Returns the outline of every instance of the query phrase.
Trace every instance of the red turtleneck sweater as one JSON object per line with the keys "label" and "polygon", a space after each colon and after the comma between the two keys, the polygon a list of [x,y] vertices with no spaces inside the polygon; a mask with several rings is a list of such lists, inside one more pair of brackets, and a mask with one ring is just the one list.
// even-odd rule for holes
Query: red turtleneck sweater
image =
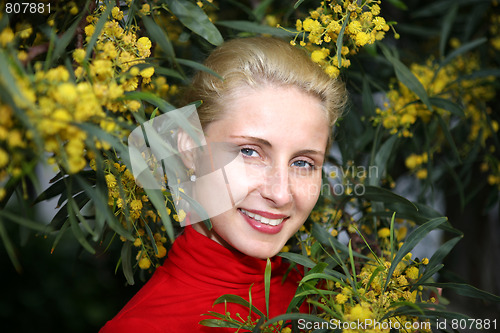
{"label": "red turtleneck sweater", "polygon": [[[225,294],[234,294],[248,300],[249,289],[252,284],[252,305],[265,313],[264,273],[267,261],[245,255],[235,250],[228,249],[198,232],[191,227],[186,227],[184,233],[177,238],[162,267],[158,268],[150,279],[116,316],[101,329],[99,333],[108,333],[167,332],[171,333],[222,332],[234,332],[235,329],[210,328],[198,324],[202,320],[214,317],[202,315],[212,311],[224,314],[224,304],[212,305],[217,298]],[[282,280],[289,266],[279,257],[275,257],[271,260],[272,266],[269,313],[271,318],[285,312],[296,291],[301,276],[293,269],[283,284]],[[248,309],[236,304],[228,303],[227,309],[233,317],[237,312],[243,317],[248,316]]]}

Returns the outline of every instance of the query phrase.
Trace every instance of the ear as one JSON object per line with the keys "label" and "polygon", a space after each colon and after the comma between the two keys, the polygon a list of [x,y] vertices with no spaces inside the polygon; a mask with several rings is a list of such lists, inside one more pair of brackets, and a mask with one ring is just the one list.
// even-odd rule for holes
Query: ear
{"label": "ear", "polygon": [[194,169],[195,163],[195,152],[194,148],[197,147],[193,139],[183,130],[179,130],[177,137],[177,146],[182,160],[187,169]]}

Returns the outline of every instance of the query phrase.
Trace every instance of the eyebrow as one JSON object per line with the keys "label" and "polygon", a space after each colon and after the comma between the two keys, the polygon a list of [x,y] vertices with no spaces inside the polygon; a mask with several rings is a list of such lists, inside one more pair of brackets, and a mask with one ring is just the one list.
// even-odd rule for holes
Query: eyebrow
{"label": "eyebrow", "polygon": [[[229,136],[232,138],[241,138],[251,140],[259,143],[270,148],[272,148],[272,144],[268,141],[264,139],[258,137],[248,136]],[[298,151],[294,154],[299,155],[305,155],[310,154],[322,156],[325,154],[324,152],[312,149],[305,149]]]}

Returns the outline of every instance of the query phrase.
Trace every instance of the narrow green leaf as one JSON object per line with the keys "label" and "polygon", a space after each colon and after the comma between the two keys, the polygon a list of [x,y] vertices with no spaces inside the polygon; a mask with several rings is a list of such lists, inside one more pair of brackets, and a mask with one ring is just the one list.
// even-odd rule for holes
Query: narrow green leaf
{"label": "narrow green leaf", "polygon": [[[377,152],[374,158],[374,165],[376,168],[376,172],[369,172],[368,177],[369,175],[369,185],[374,186],[378,185],[381,179],[384,175],[385,171],[387,167],[387,163],[392,153],[394,146],[396,143],[398,138],[397,135],[392,135],[389,139],[382,144],[380,148]],[[370,171],[372,166],[370,166]]]}
{"label": "narrow green leaf", "polygon": [[147,31],[152,40],[157,43],[160,47],[167,55],[170,59],[175,60],[175,52],[172,44],[168,36],[163,30],[153,19],[145,15],[141,18]]}
{"label": "narrow green leaf", "polygon": [[55,43],[55,44],[51,59],[51,63],[53,63],[58,60],[63,53],[66,49],[66,48],[73,39],[74,36],[77,28],[80,23],[81,18],[80,14],[76,20],[75,18],[75,21],[63,34],[60,38],[59,37]]}
{"label": "narrow green leaf", "polygon": [[462,107],[451,101],[443,98],[437,97],[431,97],[430,100],[431,104],[439,108],[440,108],[444,109],[448,111],[452,114],[459,117],[465,117],[465,114]]}
{"label": "narrow green leaf", "polygon": [[422,285],[446,289],[450,289],[456,292],[457,294],[468,297],[481,299],[487,301],[496,302],[500,302],[500,296],[498,296],[488,292],[467,284],[457,283],[426,283]]}
{"label": "narrow green leaf", "polygon": [[294,9],[296,9],[305,1],[303,0],[297,0],[295,4],[294,5]]}
{"label": "narrow green leaf", "polygon": [[369,80],[367,79],[363,79],[362,82],[362,106],[364,115],[369,116],[374,116],[376,107],[374,102],[372,92],[370,86]]}
{"label": "narrow green leaf", "polygon": [[46,232],[50,232],[51,228],[48,226],[32,220],[24,217],[18,214],[15,214],[5,210],[0,210],[0,216],[2,216],[7,219],[18,224],[28,228],[34,230]]}
{"label": "narrow green leaf", "polygon": [[105,9],[101,14],[95,26],[94,31],[89,42],[86,47],[86,51],[85,60],[86,62],[88,60],[91,54],[99,36],[104,26],[107,21],[113,7],[113,5],[111,4],[107,4]]}
{"label": "narrow green leaf", "polygon": [[389,203],[399,203],[415,210],[415,211],[419,211],[416,205],[407,199],[403,197],[398,195],[391,191],[380,187],[370,186],[365,186],[365,192],[357,197],[364,198],[369,201]]}
{"label": "narrow green leaf", "polygon": [[207,40],[207,41],[216,46],[222,44],[224,40],[218,29],[213,24],[203,10],[195,4],[188,1],[172,0],[165,0],[170,11],[189,29]]}
{"label": "narrow green leaf", "polygon": [[65,220],[67,221],[62,225],[58,231],[54,241],[51,248],[51,255],[55,250],[66,230],[68,229],[69,225],[69,221]]}
{"label": "narrow green leaf", "polygon": [[17,272],[20,273],[22,272],[22,268],[18,258],[17,257],[14,247],[6,230],[4,226],[4,222],[0,216],[0,238],[13,265]]}
{"label": "narrow green leaf", "polygon": [[257,21],[259,21],[263,20],[266,13],[268,9],[273,2],[275,0],[264,0],[259,3],[258,4],[258,5],[253,11],[255,17]]}
{"label": "narrow green leaf", "polygon": [[323,273],[310,273],[303,277],[301,281],[300,280],[300,284],[303,284],[310,281],[311,280],[315,280],[319,279],[328,280],[332,281],[337,282],[345,286],[346,284],[340,279],[331,275]]}
{"label": "narrow green leaf", "polygon": [[131,263],[132,257],[131,249],[132,245],[131,241],[127,241],[123,243],[121,251],[121,258],[120,256],[122,266],[122,270],[125,277],[129,285],[134,285],[134,279],[132,265]]}
{"label": "narrow green leaf", "polygon": [[394,212],[391,219],[390,228],[390,240],[391,254],[391,258],[395,257],[394,256],[395,250],[395,235],[394,224],[396,212]]}
{"label": "narrow green leaf", "polygon": [[216,319],[204,319],[199,322],[199,324],[204,325],[202,326],[221,328],[231,328],[251,330],[252,328],[246,325],[241,324],[224,320]]}
{"label": "narrow green leaf", "polygon": [[382,51],[386,57],[392,64],[394,68],[398,80],[402,83],[409,89],[417,95],[424,104],[428,107],[430,111],[433,111],[432,105],[430,102],[429,97],[423,85],[411,71],[408,67],[404,65],[401,61],[391,54],[387,47],[380,43],[379,45]]}
{"label": "narrow green leaf", "polygon": [[266,306],[267,318],[269,318],[269,301],[270,291],[271,271],[272,267],[271,262],[269,258],[267,258],[267,260],[264,277],[265,296]]}
{"label": "narrow green leaf", "polygon": [[347,11],[347,13],[343,23],[336,42],[337,54],[336,54],[338,62],[338,67],[341,68],[342,66],[342,54],[341,54],[343,43],[343,38],[346,27],[350,18],[351,11]]}
{"label": "narrow green leaf", "polygon": [[460,154],[453,138],[451,134],[448,126],[445,122],[443,118],[438,114],[440,113],[435,113],[435,115],[442,130],[444,135],[448,142],[453,152],[458,163],[461,163],[461,159]]}
{"label": "narrow green leaf", "polygon": [[217,21],[215,25],[223,26],[232,29],[240,31],[249,32],[257,34],[268,34],[273,36],[285,38],[290,37],[295,35],[293,31],[295,29],[289,29],[285,30],[280,28],[268,26],[249,21],[235,20],[229,20],[227,21]]}
{"label": "narrow green leaf", "polygon": [[213,75],[221,80],[224,80],[219,74],[207,67],[200,63],[191,60],[185,59],[176,58],[177,63],[178,63],[182,65],[188,66],[196,70],[204,71]]}
{"label": "narrow green leaf", "polygon": [[444,58],[447,41],[458,11],[458,4],[454,4],[445,16],[443,20],[443,21],[441,29],[440,40],[439,51],[442,58]]}
{"label": "narrow green leaf", "polygon": [[357,276],[355,264],[353,257],[353,252],[352,248],[351,239],[349,239],[348,247],[349,253],[349,258],[351,266],[352,274],[352,285],[353,289],[357,294],[357,281],[356,276]]}
{"label": "narrow green leaf", "polygon": [[153,105],[158,107],[163,113],[176,109],[174,106],[154,94],[149,92],[137,91],[131,91],[133,92],[128,92],[125,94],[123,99],[142,100],[147,102]]}
{"label": "narrow green leaf", "polygon": [[173,69],[162,67],[158,66],[160,67],[155,67],[155,73],[158,74],[168,76],[179,79],[180,80],[186,80],[186,77],[181,73]]}
{"label": "narrow green leaf", "polygon": [[82,246],[85,249],[91,254],[95,254],[95,249],[88,242],[85,236],[76,220],[76,213],[74,210],[72,201],[71,200],[68,206],[68,217],[70,224],[71,229],[73,234],[78,241]]}
{"label": "narrow green leaf", "polygon": [[270,319],[266,322],[265,322],[263,326],[266,327],[274,323],[281,321],[296,320],[303,319],[307,322],[327,322],[325,319],[315,316],[311,314],[297,313],[287,313],[285,314],[279,315]]}
{"label": "narrow green leaf", "polygon": [[401,247],[392,261],[391,265],[388,272],[386,281],[384,286],[384,290],[386,289],[391,277],[400,261],[431,231],[439,227],[439,226],[447,221],[446,217],[441,217],[429,221],[420,226],[411,233]]}
{"label": "narrow green leaf", "polygon": [[390,3],[397,8],[404,10],[407,10],[408,8],[404,2],[400,0],[388,0],[389,4]]}
{"label": "narrow green leaf", "polygon": [[250,309],[251,308],[253,312],[262,317],[265,314],[261,312],[261,311],[250,304],[250,303],[240,296],[228,294],[219,297],[214,301],[213,306],[223,303],[227,302],[241,305]]}
{"label": "narrow green leaf", "polygon": [[484,43],[486,43],[488,39],[484,37],[464,44],[447,55],[445,59],[440,63],[440,68],[444,67],[446,65],[450,62],[456,57],[473,49]]}
{"label": "narrow green leaf", "polygon": [[[330,245],[332,241],[336,248],[347,255],[349,251],[347,246],[341,243],[319,224],[315,223],[312,227],[311,233],[316,240],[325,245]],[[356,252],[353,252],[354,256],[367,260],[370,259],[366,256]]]}

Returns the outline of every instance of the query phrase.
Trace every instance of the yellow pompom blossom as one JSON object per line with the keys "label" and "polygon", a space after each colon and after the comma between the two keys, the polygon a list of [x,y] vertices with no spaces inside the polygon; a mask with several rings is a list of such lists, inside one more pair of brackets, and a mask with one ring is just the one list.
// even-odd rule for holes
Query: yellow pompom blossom
{"label": "yellow pompom blossom", "polygon": [[[296,20],[297,33],[291,42],[292,46],[297,44],[297,39],[301,39],[300,44],[310,51],[312,60],[321,65],[327,74],[333,77],[338,77],[340,67],[350,67],[350,60],[346,57],[358,53],[361,47],[383,39],[390,26],[380,14],[379,0],[355,1],[346,1],[330,0],[321,2],[322,6],[310,11],[309,16],[302,20]],[[340,51],[342,56],[340,64],[337,56],[337,40],[342,31],[342,26],[346,26],[343,32],[343,45]]]}
{"label": "yellow pompom blossom", "polygon": [[381,228],[378,232],[378,237],[383,238],[388,238],[390,235],[390,229],[388,228]]}
{"label": "yellow pompom blossom", "polygon": [[[120,162],[113,162],[107,159],[105,162],[105,179],[108,190],[108,205],[113,208],[115,216],[124,228],[133,232],[134,238],[133,245],[138,249],[137,259],[141,269],[148,270],[151,266],[158,267],[161,263],[159,259],[164,258],[167,253],[167,248],[165,245],[168,241],[166,230],[158,213],[146,194],[144,189],[136,184],[134,176],[126,166]],[[183,221],[186,217],[186,213],[182,210],[172,215]],[[167,213],[171,214],[171,209],[167,207]],[[95,162],[91,162],[91,166],[95,168]],[[173,203],[169,201],[171,207],[173,207]],[[122,241],[127,241],[123,237]]]}
{"label": "yellow pompom blossom", "polygon": [[[479,69],[478,55],[472,54],[456,57],[442,68],[431,56],[424,65],[416,64],[411,64],[410,69],[426,90],[428,95],[446,99],[463,106],[464,113],[461,120],[467,123],[467,140],[471,144],[464,144],[460,152],[464,157],[468,155],[474,141],[478,141],[483,148],[488,149],[488,139],[498,135],[499,125],[497,121],[491,119],[492,110],[487,107],[483,110],[482,105],[495,97],[495,90],[491,83],[495,80],[491,77],[458,79]],[[440,116],[446,123],[459,119],[459,115],[453,114],[448,110],[434,106],[432,111],[410,90],[399,81],[398,84],[393,86],[387,94],[383,107],[376,110],[376,116],[372,118],[374,126],[380,124],[391,134],[411,138],[413,135],[412,131],[417,122],[428,124],[433,116],[433,112]],[[405,161],[406,167],[420,179],[426,179],[428,175],[426,164],[435,152],[440,153],[447,140],[442,133],[438,133],[428,153],[409,155]],[[491,185],[500,185],[500,177],[498,183],[495,178],[500,176],[497,160],[492,156],[487,156],[486,166],[490,174],[489,181]]]}
{"label": "yellow pompom blossom", "polygon": [[[148,37],[137,37],[138,26],[133,25],[127,30],[123,29],[118,22],[123,18],[123,12],[115,6],[112,10],[112,18],[106,22],[97,39],[94,56],[91,60],[88,73],[84,71],[79,79],[86,80],[88,76],[94,83],[95,94],[98,95],[103,106],[110,111],[124,113],[127,118],[131,119],[129,112],[134,112],[138,110],[135,104],[130,104],[125,101],[116,101],[126,92],[136,90],[140,84],[145,86],[150,82],[154,72],[154,66],[140,71],[134,66],[145,63],[145,59],[150,56],[152,44]],[[103,8],[101,7],[94,16],[87,17],[88,24],[85,28],[86,40],[89,41],[95,31],[95,25]],[[77,50],[73,56],[76,62],[81,63],[83,59],[83,53]]]}

